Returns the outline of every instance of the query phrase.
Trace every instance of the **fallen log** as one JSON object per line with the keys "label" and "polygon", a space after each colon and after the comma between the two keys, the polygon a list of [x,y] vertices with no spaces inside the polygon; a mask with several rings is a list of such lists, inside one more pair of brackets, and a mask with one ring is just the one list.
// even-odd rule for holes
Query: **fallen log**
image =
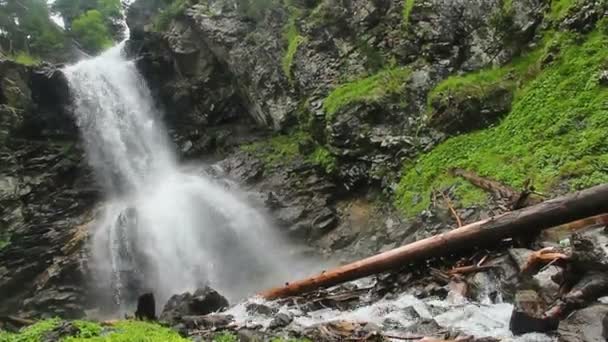
{"label": "fallen log", "polygon": [[380,254],[336,268],[306,279],[301,280],[262,292],[261,296],[267,299],[273,299],[297,295],[323,287],[329,287],[389,270],[402,267],[412,262],[448,254],[460,249],[467,249],[477,245],[497,242],[505,238],[526,234],[534,234],[541,230],[608,212],[608,183],[514,211],[509,212],[455,229],[451,231],[414,242]]}
{"label": "fallen log", "polygon": [[458,176],[468,181],[475,186],[492,193],[495,197],[507,199],[511,210],[521,209],[528,206],[535,205],[542,202],[542,198],[531,196],[535,194],[533,187],[526,182],[522,191],[518,191],[511,187],[494,180],[480,176],[473,172],[457,168],[453,168],[448,172],[453,176]]}

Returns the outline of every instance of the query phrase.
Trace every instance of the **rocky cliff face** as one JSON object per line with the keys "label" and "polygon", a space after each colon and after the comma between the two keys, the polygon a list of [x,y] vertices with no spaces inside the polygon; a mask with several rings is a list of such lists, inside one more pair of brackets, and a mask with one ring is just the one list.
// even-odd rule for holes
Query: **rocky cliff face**
{"label": "rocky cliff face", "polygon": [[82,307],[86,294],[82,286],[84,280],[82,264],[86,254],[84,246],[87,236],[87,228],[83,224],[90,220],[91,209],[100,194],[93,185],[91,175],[82,156],[75,127],[69,113],[70,104],[67,85],[60,72],[50,67],[27,68],[9,61],[0,61],[0,117],[2,121],[0,132],[0,292],[4,295],[0,299],[0,314],[20,312],[26,315],[30,312],[74,316],[83,315]]}
{"label": "rocky cliff face", "polygon": [[[274,130],[274,137],[243,145],[249,138],[230,145],[223,150],[232,151],[221,164],[227,173],[267,195],[266,203],[284,229],[292,236],[306,240],[328,251],[343,249],[362,255],[389,248],[413,238],[421,225],[431,227],[424,234],[442,228],[442,218],[406,220],[386,202],[395,189],[398,174],[403,164],[450,136],[493,124],[509,111],[512,98],[511,90],[499,88],[481,98],[443,99],[430,102],[428,94],[442,80],[452,74],[468,72],[506,63],[538,41],[540,29],[549,5],[542,1],[482,1],[474,7],[469,1],[335,0],[278,3],[255,16],[242,12],[243,2],[218,0],[189,3],[161,32],[149,24],[158,13],[156,7],[137,2],[128,13],[132,33],[131,52],[140,57],[140,68],[166,108],[171,108],[168,120],[183,120],[174,124],[184,151],[209,145],[218,124],[251,120],[259,127],[250,131]],[[479,211],[471,210],[462,214],[469,219],[479,218]],[[434,114],[429,118],[428,107],[433,107]]]}
{"label": "rocky cliff face", "polygon": [[[254,11],[243,10],[244,0],[206,0],[186,2],[162,29],[153,24],[163,7],[160,1],[138,0],[130,7],[127,18],[132,36],[127,46],[164,111],[173,137],[184,158],[217,162],[215,170],[256,191],[285,234],[321,250],[348,259],[387,249],[451,228],[455,222],[445,203],[423,176],[414,179],[424,191],[414,192],[405,205],[422,209],[409,216],[393,205],[397,187],[405,168],[411,173],[425,174],[434,163],[421,163],[420,157],[453,136],[480,131],[499,124],[513,109],[519,87],[559,60],[562,38],[548,39],[546,32],[564,33],[577,45],[598,27],[607,10],[605,3],[589,0],[573,4],[557,1],[535,0],[326,0],[272,2],[271,6]],[[2,60],[0,67],[0,289],[0,314],[12,312],[82,315],[85,301],[87,224],[100,194],[83,159],[76,131],[70,118],[68,90],[60,75],[50,69],[30,68]],[[455,210],[465,223],[504,210],[502,203],[480,203],[464,197],[453,179],[439,184],[444,195],[462,200]],[[455,155],[458,149],[476,150],[476,146],[450,145]],[[584,84],[606,82],[605,73]],[[545,155],[547,165],[558,161]],[[598,49],[587,48],[589,56]]]}

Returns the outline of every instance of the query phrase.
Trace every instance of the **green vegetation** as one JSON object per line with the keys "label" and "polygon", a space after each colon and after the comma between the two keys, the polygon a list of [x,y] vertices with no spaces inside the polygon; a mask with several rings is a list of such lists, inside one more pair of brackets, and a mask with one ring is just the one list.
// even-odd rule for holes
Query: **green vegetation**
{"label": "green vegetation", "polygon": [[293,60],[298,48],[306,39],[299,32],[297,26],[297,21],[301,14],[301,10],[293,6],[290,6],[290,11],[291,13],[288,22],[286,26],[284,35],[287,42],[287,50],[282,60],[282,65],[283,71],[290,81],[292,80],[292,68]]}
{"label": "green vegetation", "polygon": [[[300,130],[287,134],[279,134],[264,140],[241,146],[242,150],[251,153],[260,158],[266,167],[274,167],[288,163],[294,160],[298,157],[302,157],[306,161],[323,169],[326,173],[331,174],[336,170],[336,159],[325,147],[314,143],[308,133]],[[306,150],[299,146],[307,144],[311,146],[310,152],[303,152],[300,150]]]}
{"label": "green vegetation", "polygon": [[24,52],[18,52],[18,53],[14,55],[8,56],[9,59],[15,62],[23,65],[30,66],[37,65],[41,63],[41,60],[37,57],[28,54]]}
{"label": "green vegetation", "polygon": [[106,48],[110,47],[112,44],[112,39],[108,30],[105,25],[102,13],[97,10],[91,10],[74,20],[72,24],[72,30],[74,34],[85,49],[94,53],[99,52]]}
{"label": "green vegetation", "polygon": [[21,330],[18,334],[14,334],[0,331],[0,342],[37,342],[42,341],[44,334],[53,329],[59,324],[60,320],[58,319],[48,319],[37,323]]}
{"label": "green vegetation", "polygon": [[552,0],[550,10],[549,17],[554,20],[559,20],[565,17],[568,13],[571,8],[578,3],[578,0]]}
{"label": "green vegetation", "polygon": [[332,174],[336,170],[337,166],[337,162],[335,157],[325,147],[321,146],[317,146],[317,147],[313,152],[307,159],[314,164],[320,166],[328,174]]}
{"label": "green vegetation", "polygon": [[[154,323],[143,322],[139,321],[121,321],[113,325],[106,328],[102,327],[99,323],[84,321],[74,321],[73,324],[80,330],[78,336],[64,337],[60,342],[187,342],[191,340],[182,337],[176,332],[170,329]],[[14,334],[0,331],[0,342],[41,342],[44,338],[45,334],[58,327],[61,321],[58,319],[49,319],[37,323],[23,329],[18,333]],[[213,342],[237,342],[238,338],[234,333],[228,332],[222,332],[214,335]],[[310,342],[309,340],[303,339],[288,339],[277,338],[270,340],[273,342]]]}
{"label": "green vegetation", "polygon": [[411,13],[415,4],[415,0],[404,0],[403,5],[403,13],[402,11],[404,27],[405,25],[406,27],[409,23]]}
{"label": "green vegetation", "polygon": [[344,106],[351,103],[360,102],[365,102],[367,103],[379,101],[389,95],[399,93],[404,87],[406,82],[409,78],[411,72],[409,68],[403,67],[395,68],[383,70],[374,75],[359,80],[344,84],[333,90],[324,101],[323,106],[329,120],[332,120],[337,111]]}
{"label": "green vegetation", "polygon": [[[395,205],[408,215],[414,215],[428,207],[432,190],[454,185],[462,206],[483,202],[484,198],[479,191],[457,179],[450,177],[447,172],[450,168],[459,167],[499,180],[515,187],[522,187],[527,178],[541,191],[548,191],[563,183],[574,190],[608,181],[608,173],[605,166],[608,161],[608,142],[605,138],[605,133],[608,129],[608,88],[599,84],[597,74],[608,66],[608,36],[595,32],[587,37],[585,42],[578,45],[575,38],[567,33],[555,40],[553,44],[560,44],[561,57],[541,71],[530,61],[543,55],[536,52],[517,61],[508,68],[521,75],[525,81],[519,87],[510,113],[498,126],[449,139],[415,161],[405,165],[396,195]],[[537,70],[534,77],[523,71],[527,68]],[[497,71],[490,71],[494,76],[502,74]],[[454,85],[460,81],[446,81]]]}
{"label": "green vegetation", "polygon": [[272,0],[237,0],[237,8],[238,12],[242,15],[250,18],[256,21],[261,21],[264,17],[267,11],[271,8],[277,4]]}
{"label": "green vegetation", "polygon": [[161,31],[166,30],[173,19],[184,12],[188,4],[188,0],[165,0],[165,7],[160,12],[153,20],[153,26],[156,31]]}
{"label": "green vegetation", "polygon": [[10,244],[10,237],[8,233],[6,232],[0,232],[0,250],[1,250]]}
{"label": "green vegetation", "polygon": [[247,145],[241,146],[241,149],[256,155],[260,157],[264,163],[266,165],[271,167],[279,165],[292,160],[300,154],[299,149],[299,144],[304,141],[310,138],[307,133],[300,131],[296,131],[289,134],[284,134],[276,135],[268,139]]}
{"label": "green vegetation", "polygon": [[84,322],[74,323],[79,327],[80,331],[79,336],[66,338],[63,342],[187,342],[188,340],[182,337],[176,332],[168,328],[153,323],[138,321],[121,321],[108,328],[108,332],[103,335],[103,329],[98,323]]}
{"label": "green vegetation", "polygon": [[214,342],[238,342],[238,338],[235,334],[228,332],[223,332],[214,336],[213,341]]}

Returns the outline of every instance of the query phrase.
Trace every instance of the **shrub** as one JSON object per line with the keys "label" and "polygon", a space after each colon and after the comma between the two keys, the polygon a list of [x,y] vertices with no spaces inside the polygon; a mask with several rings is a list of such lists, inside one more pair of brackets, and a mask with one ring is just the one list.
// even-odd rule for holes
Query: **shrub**
{"label": "shrub", "polygon": [[82,44],[83,48],[92,53],[97,53],[112,45],[112,40],[109,32],[104,22],[103,14],[97,10],[90,10],[76,19],[74,21],[72,25],[72,31],[77,40]]}

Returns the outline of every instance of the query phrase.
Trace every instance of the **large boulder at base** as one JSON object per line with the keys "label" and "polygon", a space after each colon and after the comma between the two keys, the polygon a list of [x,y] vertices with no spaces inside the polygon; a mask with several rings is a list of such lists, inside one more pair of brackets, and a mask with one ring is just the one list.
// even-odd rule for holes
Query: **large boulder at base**
{"label": "large boulder at base", "polygon": [[515,304],[510,321],[510,330],[517,335],[535,332],[547,332],[557,329],[559,321],[553,318],[544,317],[544,312],[547,310],[545,304],[536,291],[532,290],[519,290],[515,296]]}
{"label": "large boulder at base", "polygon": [[229,304],[226,298],[210,287],[205,287],[195,291],[194,294],[187,292],[180,295],[175,295],[171,297],[165,306],[160,316],[160,320],[173,325],[184,317],[187,316],[194,316],[205,315],[223,310],[227,308]]}
{"label": "large boulder at base", "polygon": [[567,318],[560,322],[558,330],[558,342],[603,342],[608,341],[608,305],[604,304],[597,304],[575,312]]}

